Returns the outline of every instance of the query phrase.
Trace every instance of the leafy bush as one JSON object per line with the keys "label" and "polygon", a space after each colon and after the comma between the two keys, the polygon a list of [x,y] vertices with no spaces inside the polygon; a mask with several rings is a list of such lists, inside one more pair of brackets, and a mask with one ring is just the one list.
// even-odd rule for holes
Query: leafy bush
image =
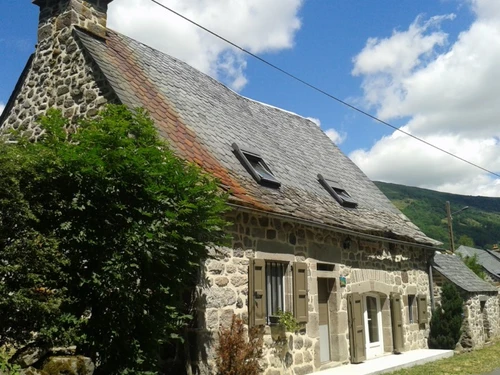
{"label": "leafy bush", "polygon": [[467,266],[470,269],[478,276],[482,279],[484,280],[486,277],[486,275],[481,264],[478,263],[478,257],[475,253],[472,257],[468,256],[462,258],[463,261]]}
{"label": "leafy bush", "polygon": [[278,324],[284,327],[285,328],[287,332],[291,332],[294,333],[300,330],[301,329],[301,325],[297,321],[294,316],[292,312],[287,311],[285,312],[280,310],[279,309],[277,313],[278,319]]}
{"label": "leafy bush", "polygon": [[248,341],[245,334],[245,328],[242,320],[233,314],[231,326],[227,329],[221,329],[219,333],[219,343],[216,349],[217,359],[216,357],[217,375],[257,375],[261,373],[261,368],[259,362],[263,355],[263,336],[261,330],[257,327],[250,328],[248,332]]}
{"label": "leafy bush", "polygon": [[0,348],[0,374],[13,375],[19,375],[20,373],[20,366],[13,364],[9,363],[9,360],[10,356],[6,348]]}
{"label": "leafy bush", "polygon": [[159,137],[153,123],[142,110],[131,112],[121,106],[110,106],[101,113],[99,118],[82,122],[76,132],[68,132],[69,125],[59,112],[52,111],[39,122],[45,133],[38,142],[32,142],[18,134],[12,134],[9,143],[0,144],[0,305],[0,345],[7,342],[19,344],[35,340],[41,345],[58,345],[77,344],[80,353],[92,357],[99,365],[96,374],[142,373],[157,370],[160,346],[174,339],[178,331],[189,319],[185,293],[194,284],[200,262],[208,256],[207,246],[221,244],[224,240],[222,213],[226,210],[225,197],[220,194],[216,181],[200,172],[199,168],[177,159]]}
{"label": "leafy bush", "polygon": [[438,305],[433,313],[430,323],[430,333],[428,341],[429,348],[434,349],[454,349],[461,336],[461,330],[463,319],[463,300],[454,284],[448,282],[443,285],[441,292],[441,305]]}

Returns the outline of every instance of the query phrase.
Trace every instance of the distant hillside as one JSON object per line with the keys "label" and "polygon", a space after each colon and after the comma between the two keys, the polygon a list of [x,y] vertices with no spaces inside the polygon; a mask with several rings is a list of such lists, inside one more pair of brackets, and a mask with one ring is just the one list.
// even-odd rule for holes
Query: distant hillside
{"label": "distant hillside", "polygon": [[443,242],[443,247],[449,248],[449,239],[446,215],[445,201],[450,201],[452,213],[466,206],[471,207],[453,216],[453,222],[454,236],[456,247],[460,244],[471,245],[471,238],[477,248],[491,248],[493,244],[500,244],[500,198],[466,196],[440,192],[419,188],[389,183],[375,182],[385,195],[428,236]]}

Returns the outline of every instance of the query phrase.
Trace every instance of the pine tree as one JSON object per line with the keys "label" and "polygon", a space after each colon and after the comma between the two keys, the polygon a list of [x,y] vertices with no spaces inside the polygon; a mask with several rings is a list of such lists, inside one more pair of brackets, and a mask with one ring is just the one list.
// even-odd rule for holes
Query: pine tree
{"label": "pine tree", "polygon": [[463,319],[463,300],[454,284],[448,282],[443,285],[441,292],[441,305],[438,305],[432,316],[430,324],[429,348],[436,349],[454,349],[461,336],[461,330]]}

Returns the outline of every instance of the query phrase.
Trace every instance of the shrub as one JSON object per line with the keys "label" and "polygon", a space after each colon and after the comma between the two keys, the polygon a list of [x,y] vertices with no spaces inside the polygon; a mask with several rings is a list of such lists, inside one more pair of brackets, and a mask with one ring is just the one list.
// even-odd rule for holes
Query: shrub
{"label": "shrub", "polygon": [[467,267],[473,271],[477,276],[484,280],[486,277],[486,275],[481,264],[478,263],[478,256],[479,255],[475,254],[471,257],[471,256],[462,257],[463,262],[467,265]]}
{"label": "shrub", "polygon": [[263,355],[263,336],[261,330],[257,327],[250,328],[248,332],[248,341],[245,334],[245,328],[242,320],[233,314],[231,325],[229,328],[220,330],[219,335],[219,343],[216,349],[217,359],[216,357],[217,375],[260,375],[261,369],[259,362]]}
{"label": "shrub", "polygon": [[441,292],[441,305],[438,305],[433,313],[430,323],[430,333],[428,341],[429,348],[434,349],[454,349],[461,336],[461,330],[463,319],[463,300],[454,284],[448,282],[443,285]]}
{"label": "shrub", "polygon": [[0,144],[0,315],[0,341],[20,344],[35,340],[41,345],[59,345],[76,344],[80,353],[91,357],[98,365],[96,374],[144,373],[157,370],[160,347],[173,339],[189,318],[184,292],[194,284],[200,263],[208,256],[208,247],[224,243],[224,222],[222,213],[226,210],[225,197],[220,192],[216,181],[201,172],[198,167],[179,160],[159,137],[153,123],[142,110],[130,111],[122,106],[108,106],[97,119],[83,121],[74,133],[66,132],[70,125],[57,111],[51,111],[39,122],[45,133],[38,142],[32,142],[18,134],[12,134],[10,143]]}
{"label": "shrub", "polygon": [[291,332],[294,333],[300,330],[301,326],[295,318],[292,312],[287,311],[285,312],[280,310],[279,309],[277,313],[278,319],[278,324],[282,326],[286,329],[287,332]]}

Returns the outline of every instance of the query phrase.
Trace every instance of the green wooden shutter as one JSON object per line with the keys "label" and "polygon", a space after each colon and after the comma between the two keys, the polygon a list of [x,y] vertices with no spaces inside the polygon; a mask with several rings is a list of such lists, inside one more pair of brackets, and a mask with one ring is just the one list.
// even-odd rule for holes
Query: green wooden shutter
{"label": "green wooden shutter", "polygon": [[265,266],[265,260],[261,259],[251,259],[249,267],[249,322],[251,326],[264,325],[266,324],[267,317],[266,310],[266,289]]}
{"label": "green wooden shutter", "polygon": [[308,301],[307,290],[308,292],[307,283],[307,264],[305,263],[294,262],[293,267],[293,279],[294,289],[293,293],[294,299],[294,315],[296,319],[299,323],[306,323],[308,320]]}
{"label": "green wooden shutter", "polygon": [[402,304],[401,295],[397,293],[391,293],[390,299],[391,303],[392,331],[393,329],[393,346],[395,352],[402,352],[404,349],[403,323]]}
{"label": "green wooden shutter", "polygon": [[417,296],[418,312],[418,320],[419,324],[423,324],[428,323],[428,317],[427,300],[427,296],[422,294]]}
{"label": "green wooden shutter", "polygon": [[349,330],[349,334],[351,357],[351,363],[360,363],[366,359],[365,340],[363,309],[363,303],[362,296],[358,293],[353,293],[347,296],[348,308]]}

